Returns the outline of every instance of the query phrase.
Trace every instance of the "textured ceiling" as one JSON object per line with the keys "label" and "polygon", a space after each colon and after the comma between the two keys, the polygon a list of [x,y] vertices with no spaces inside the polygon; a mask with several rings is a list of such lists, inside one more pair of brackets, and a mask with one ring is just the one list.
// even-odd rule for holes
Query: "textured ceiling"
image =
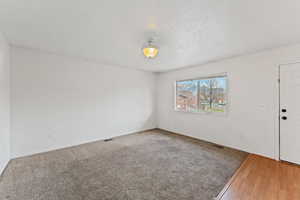
{"label": "textured ceiling", "polygon": [[[294,0],[170,0],[47,0],[0,0],[0,29],[12,44],[22,46],[44,50],[59,54],[81,57],[103,63],[152,71],[164,71],[207,62],[219,59],[293,43],[300,42],[300,0]],[[145,59],[141,53],[141,48],[149,37],[154,37],[160,49],[159,56],[153,60]]]}

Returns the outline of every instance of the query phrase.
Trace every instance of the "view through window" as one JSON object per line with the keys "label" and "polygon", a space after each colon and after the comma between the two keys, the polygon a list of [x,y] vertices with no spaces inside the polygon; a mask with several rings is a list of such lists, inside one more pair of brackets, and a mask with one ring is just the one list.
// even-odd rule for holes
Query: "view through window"
{"label": "view through window", "polygon": [[176,81],[176,104],[175,109],[179,111],[192,112],[225,112],[227,103],[227,76],[216,76],[214,77],[194,79],[190,80]]}

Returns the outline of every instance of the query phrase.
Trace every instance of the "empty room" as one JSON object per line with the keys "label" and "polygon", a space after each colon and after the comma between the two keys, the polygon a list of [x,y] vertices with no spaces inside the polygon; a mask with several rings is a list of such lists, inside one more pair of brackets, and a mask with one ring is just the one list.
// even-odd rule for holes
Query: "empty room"
{"label": "empty room", "polygon": [[300,0],[226,0],[150,0],[0,0],[0,200],[300,200],[300,14]]}

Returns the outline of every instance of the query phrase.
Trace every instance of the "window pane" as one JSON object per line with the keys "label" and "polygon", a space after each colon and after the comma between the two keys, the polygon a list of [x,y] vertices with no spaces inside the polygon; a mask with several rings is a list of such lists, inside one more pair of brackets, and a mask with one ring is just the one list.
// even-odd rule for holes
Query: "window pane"
{"label": "window pane", "polygon": [[199,111],[210,111],[210,79],[201,79],[203,80],[199,80]]}
{"label": "window pane", "polygon": [[176,110],[190,112],[225,112],[226,107],[227,103],[227,76],[221,76],[219,77],[214,77],[208,78],[183,81],[176,82]]}
{"label": "window pane", "polygon": [[226,77],[217,77],[219,78],[214,78],[210,80],[211,88],[211,111],[216,112],[225,112],[225,108],[227,103],[226,100],[226,89],[227,91]]}
{"label": "window pane", "polygon": [[176,85],[176,91],[177,89],[176,96],[176,109],[182,111],[196,112],[197,110],[197,81],[195,80],[192,80],[188,81],[178,81]]}

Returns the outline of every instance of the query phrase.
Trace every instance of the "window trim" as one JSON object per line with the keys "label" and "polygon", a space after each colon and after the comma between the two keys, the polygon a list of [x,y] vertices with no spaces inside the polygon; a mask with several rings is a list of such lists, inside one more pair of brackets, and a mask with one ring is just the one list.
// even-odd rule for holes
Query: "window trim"
{"label": "window trim", "polygon": [[[197,78],[180,79],[175,80],[174,85],[174,106],[173,104],[174,111],[178,112],[196,114],[205,114],[222,115],[227,115],[228,113],[228,108],[230,103],[229,100],[229,78],[228,73],[224,72],[225,73],[221,73],[208,75],[201,76]],[[194,111],[188,111],[178,110],[176,105],[177,99],[177,82],[185,81],[202,80],[214,78],[219,78],[222,77],[226,77],[226,95],[225,93],[226,102],[227,102],[224,108],[224,112],[219,112],[203,111],[192,112]]]}

